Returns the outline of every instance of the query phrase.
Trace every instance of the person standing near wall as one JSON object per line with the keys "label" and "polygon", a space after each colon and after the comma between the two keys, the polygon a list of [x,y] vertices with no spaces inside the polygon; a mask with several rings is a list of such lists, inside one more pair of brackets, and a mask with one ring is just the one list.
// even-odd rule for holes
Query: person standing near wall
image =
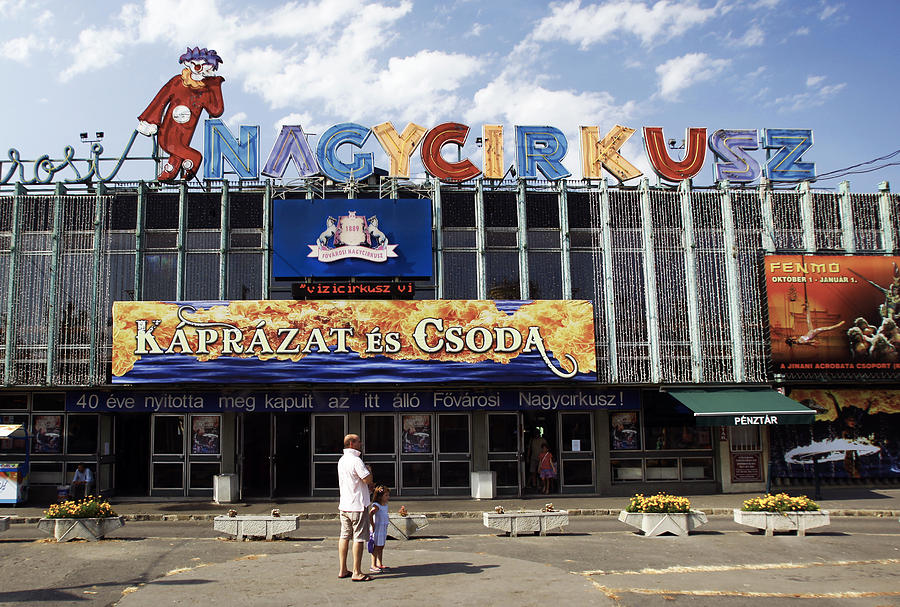
{"label": "person standing near wall", "polygon": [[[361,571],[362,556],[369,536],[369,524],[370,488],[373,484],[372,475],[361,459],[362,442],[357,434],[347,434],[344,439],[343,455],[338,462],[338,472],[340,492],[340,500],[339,504],[341,527],[338,549],[340,565],[338,578],[351,577],[351,581],[371,581],[371,577]],[[351,542],[353,546],[353,564],[352,573],[347,567],[346,562]]]}

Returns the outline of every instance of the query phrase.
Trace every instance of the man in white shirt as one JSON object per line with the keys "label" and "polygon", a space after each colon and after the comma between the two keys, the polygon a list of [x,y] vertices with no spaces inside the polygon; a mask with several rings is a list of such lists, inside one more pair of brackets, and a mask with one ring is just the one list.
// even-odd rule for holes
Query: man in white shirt
{"label": "man in white shirt", "polygon": [[87,497],[90,493],[93,482],[92,474],[89,468],[86,468],[84,464],[78,464],[76,471],[75,471],[71,485],[72,489],[72,497],[78,498]]}
{"label": "man in white shirt", "polygon": [[[351,577],[351,581],[368,581],[373,579],[361,571],[361,566],[364,547],[369,538],[369,523],[368,508],[370,504],[370,488],[373,484],[372,475],[360,457],[362,444],[358,435],[348,434],[344,439],[343,455],[338,462],[338,472],[340,492],[340,501],[339,505],[341,526],[339,545],[339,578]],[[353,544],[353,566],[352,573],[347,567],[346,562],[351,540]]]}

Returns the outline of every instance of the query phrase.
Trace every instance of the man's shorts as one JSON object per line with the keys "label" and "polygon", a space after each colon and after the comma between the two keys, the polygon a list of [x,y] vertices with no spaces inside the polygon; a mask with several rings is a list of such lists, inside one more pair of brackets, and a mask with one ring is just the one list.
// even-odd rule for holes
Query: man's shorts
{"label": "man's shorts", "polygon": [[369,517],[367,511],[340,511],[341,530],[340,539],[351,539],[355,542],[367,542],[369,537]]}

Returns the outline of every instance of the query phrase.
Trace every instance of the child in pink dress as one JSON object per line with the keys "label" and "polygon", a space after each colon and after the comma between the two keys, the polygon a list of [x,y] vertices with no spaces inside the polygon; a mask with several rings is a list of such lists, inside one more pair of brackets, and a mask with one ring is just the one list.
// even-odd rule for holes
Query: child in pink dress
{"label": "child in pink dress", "polygon": [[374,489],[373,496],[373,500],[370,513],[370,519],[372,522],[372,537],[373,541],[371,573],[380,573],[388,569],[383,563],[383,553],[387,535],[387,531],[389,523],[389,512],[388,505],[390,494],[389,488],[383,485],[379,485]]}
{"label": "child in pink dress", "polygon": [[557,477],[557,468],[551,452],[546,444],[542,444],[539,463],[539,474],[543,484],[543,494],[549,494],[552,480]]}

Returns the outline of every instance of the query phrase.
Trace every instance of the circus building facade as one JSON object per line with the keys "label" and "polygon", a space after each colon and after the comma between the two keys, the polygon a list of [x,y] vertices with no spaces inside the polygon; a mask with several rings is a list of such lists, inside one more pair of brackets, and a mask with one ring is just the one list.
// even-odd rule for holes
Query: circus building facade
{"label": "circus building facade", "polygon": [[[441,150],[466,146],[472,126],[450,122],[432,126],[340,123],[315,138],[287,124],[271,142],[261,141],[259,126],[226,127],[228,85],[220,74],[229,58],[198,46],[179,56],[179,72],[151,98],[119,159],[84,158],[20,160],[0,166],[0,428],[19,428],[0,440],[0,460],[19,463],[16,479],[37,499],[54,494],[83,462],[94,470],[97,491],[118,496],[213,496],[224,501],[337,495],[336,465],[345,433],[358,433],[377,480],[408,496],[527,495],[538,492],[537,453],[545,442],[559,463],[553,493],[620,495],[657,491],[704,493],[754,491],[807,481],[881,483],[900,480],[900,318],[900,205],[885,183],[874,193],[817,191],[810,130],[688,128],[684,155],[673,159],[657,126],[641,129],[654,185],[619,150],[637,128],[582,126],[579,150],[570,150],[562,130],[543,125],[481,125],[473,158],[448,161]],[[691,178],[712,167],[715,187],[692,188]],[[583,179],[574,179],[566,164],[579,163]]]}

